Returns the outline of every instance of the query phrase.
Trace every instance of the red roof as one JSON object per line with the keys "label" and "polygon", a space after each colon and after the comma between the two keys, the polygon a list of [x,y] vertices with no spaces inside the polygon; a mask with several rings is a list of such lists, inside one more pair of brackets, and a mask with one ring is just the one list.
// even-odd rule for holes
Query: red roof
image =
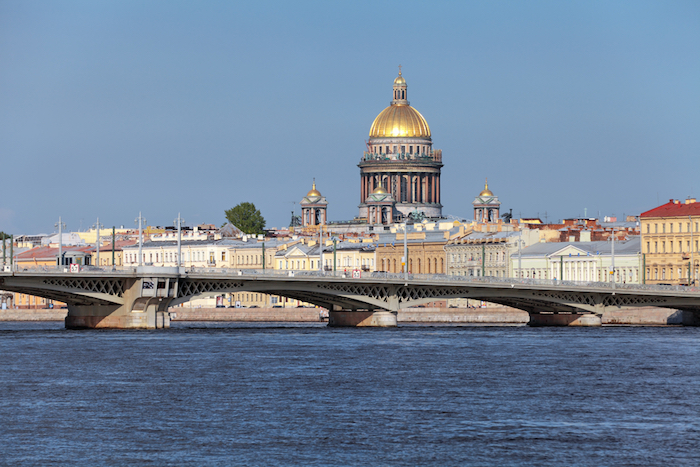
{"label": "red roof", "polygon": [[665,204],[645,212],[640,215],[640,217],[670,217],[693,216],[700,216],[700,202],[693,202],[686,204],[682,201],[677,201],[671,200]]}
{"label": "red roof", "polygon": [[[124,240],[116,240],[115,251],[122,251],[124,246],[129,246],[133,245],[137,243],[137,239],[126,239]],[[112,250],[112,242],[100,246],[100,251],[103,252]]]}
{"label": "red roof", "polygon": [[[52,260],[58,257],[58,253],[59,249],[57,247],[41,246],[23,252],[16,255],[16,261],[47,260]],[[63,252],[78,251],[88,253],[94,252],[94,248],[90,246],[71,246],[63,245]]]}

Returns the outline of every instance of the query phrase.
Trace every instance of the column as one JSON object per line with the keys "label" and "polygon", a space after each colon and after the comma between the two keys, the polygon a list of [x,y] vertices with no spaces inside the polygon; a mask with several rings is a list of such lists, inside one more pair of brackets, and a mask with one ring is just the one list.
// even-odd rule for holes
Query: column
{"label": "column", "polygon": [[436,174],[436,203],[440,203],[440,178],[439,174]]}
{"label": "column", "polygon": [[437,186],[437,182],[438,178],[436,174],[433,177],[433,184],[434,190],[433,203],[437,203],[438,191]]}

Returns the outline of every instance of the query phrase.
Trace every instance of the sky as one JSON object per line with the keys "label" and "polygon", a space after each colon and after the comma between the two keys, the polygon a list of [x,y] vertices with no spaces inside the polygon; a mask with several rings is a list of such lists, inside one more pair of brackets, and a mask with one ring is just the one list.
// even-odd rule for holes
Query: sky
{"label": "sky", "polygon": [[358,214],[360,182],[358,165],[374,118],[389,104],[399,63],[407,82],[409,100],[430,124],[434,149],[443,149],[442,200],[444,215],[472,219],[472,202],[488,178],[489,188],[500,198],[502,211],[554,222],[564,218],[636,215],[674,198],[700,197],[700,2],[694,1],[367,1],[340,2],[324,1],[47,1],[1,0],[0,5],[0,161],[1,165],[0,230],[15,234],[51,233],[60,216],[68,230],[85,230],[96,224],[133,227],[140,211],[151,225],[172,225],[179,212],[189,225],[225,222],[224,211],[242,202],[253,202],[271,227],[285,227],[314,181],[328,201],[328,220],[349,220]]}

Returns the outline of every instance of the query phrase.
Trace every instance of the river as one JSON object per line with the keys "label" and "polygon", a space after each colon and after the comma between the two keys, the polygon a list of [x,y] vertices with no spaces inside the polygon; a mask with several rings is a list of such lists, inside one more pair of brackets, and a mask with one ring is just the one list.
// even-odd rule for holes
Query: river
{"label": "river", "polygon": [[168,331],[65,330],[61,323],[0,322],[0,465],[174,465],[201,466],[238,465],[387,465],[694,466],[700,465],[700,328],[670,327],[534,328],[523,326],[449,326],[405,325],[391,329],[338,329],[319,324],[174,323]]}

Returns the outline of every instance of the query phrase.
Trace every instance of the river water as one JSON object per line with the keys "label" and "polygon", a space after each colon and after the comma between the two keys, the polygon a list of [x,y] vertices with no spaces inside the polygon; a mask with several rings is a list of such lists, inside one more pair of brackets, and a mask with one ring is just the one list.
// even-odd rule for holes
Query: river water
{"label": "river water", "polygon": [[383,465],[700,466],[700,329],[651,327],[552,328],[469,326],[403,326],[393,329],[334,329],[318,324],[175,323],[171,329],[154,331],[69,331],[59,323],[4,323],[0,326],[0,465],[192,465]]}

